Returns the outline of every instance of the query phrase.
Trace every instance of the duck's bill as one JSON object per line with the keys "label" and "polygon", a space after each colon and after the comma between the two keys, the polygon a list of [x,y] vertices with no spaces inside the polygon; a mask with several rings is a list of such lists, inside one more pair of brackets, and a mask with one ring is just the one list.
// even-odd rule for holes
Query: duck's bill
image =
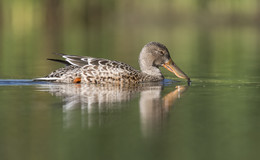
{"label": "duck's bill", "polygon": [[173,73],[178,77],[183,79],[187,79],[187,81],[190,81],[190,79],[177,65],[170,59],[169,61],[162,65],[162,66],[168,70]]}

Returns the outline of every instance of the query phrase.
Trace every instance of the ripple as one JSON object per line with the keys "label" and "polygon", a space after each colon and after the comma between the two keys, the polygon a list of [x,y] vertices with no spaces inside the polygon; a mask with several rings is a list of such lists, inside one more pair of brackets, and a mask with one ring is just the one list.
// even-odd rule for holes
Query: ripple
{"label": "ripple", "polygon": [[42,84],[46,84],[49,82],[32,81],[34,80],[28,79],[0,79],[0,86],[13,86],[20,85],[18,86],[25,85],[31,85]]}

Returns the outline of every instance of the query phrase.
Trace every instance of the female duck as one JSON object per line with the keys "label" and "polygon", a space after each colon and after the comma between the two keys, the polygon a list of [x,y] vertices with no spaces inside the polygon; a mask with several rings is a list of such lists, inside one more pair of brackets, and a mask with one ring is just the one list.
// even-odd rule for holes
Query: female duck
{"label": "female duck", "polygon": [[180,78],[190,81],[190,79],[173,61],[170,56],[168,49],[164,45],[157,42],[150,42],[143,47],[140,53],[139,59],[139,63],[141,71],[135,69],[129,65],[121,62],[109,60],[101,58],[95,58],[83,56],[78,56],[61,54],[57,54],[65,58],[65,60],[49,59],[50,60],[60,62],[66,64],[66,66],[62,68],[56,70],[51,73],[45,77],[34,79],[36,80],[51,81],[55,82],[68,83],[93,83],[100,84],[115,83],[122,84],[129,83],[152,82],[160,81],[164,79],[163,75],[159,69],[162,66]]}

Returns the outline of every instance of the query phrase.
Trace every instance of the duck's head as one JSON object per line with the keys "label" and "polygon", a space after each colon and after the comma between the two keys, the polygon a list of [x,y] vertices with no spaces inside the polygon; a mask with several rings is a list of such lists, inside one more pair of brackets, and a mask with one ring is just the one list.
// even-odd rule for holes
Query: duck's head
{"label": "duck's head", "polygon": [[188,79],[186,80],[190,81],[190,78],[175,64],[171,58],[168,50],[163,44],[156,42],[151,42],[147,44],[142,48],[139,58],[139,62],[140,66],[142,72],[152,75],[161,75],[161,73],[159,69],[158,68],[162,66],[168,70],[173,73],[178,77],[184,79]]}

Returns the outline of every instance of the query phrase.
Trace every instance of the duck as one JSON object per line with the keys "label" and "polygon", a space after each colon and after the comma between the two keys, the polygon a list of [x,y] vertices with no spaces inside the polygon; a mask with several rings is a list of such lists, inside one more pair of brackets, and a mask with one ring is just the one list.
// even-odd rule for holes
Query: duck
{"label": "duck", "polygon": [[71,83],[94,84],[136,84],[146,82],[156,82],[161,81],[165,78],[158,67],[163,67],[173,73],[178,77],[182,79],[186,79],[190,83],[190,78],[174,63],[166,46],[158,42],[148,42],[142,49],[139,56],[139,61],[140,71],[127,64],[122,62],[100,58],[95,58],[86,56],[68,55],[60,53],[54,53],[60,56],[65,59],[47,59],[49,60],[65,64],[65,66],[56,70],[55,70],[46,76],[41,78],[35,78],[34,81],[46,81],[62,83]]}

